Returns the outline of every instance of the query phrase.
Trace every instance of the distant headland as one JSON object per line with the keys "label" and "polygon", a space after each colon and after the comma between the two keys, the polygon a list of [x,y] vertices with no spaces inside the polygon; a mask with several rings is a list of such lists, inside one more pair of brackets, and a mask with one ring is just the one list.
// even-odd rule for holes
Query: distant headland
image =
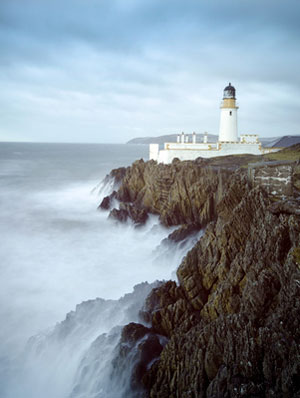
{"label": "distant headland", "polygon": [[[260,137],[260,140],[264,146],[269,147],[288,147],[300,143],[300,135],[281,135],[283,136],[269,137]],[[142,137],[137,137],[130,140],[125,144],[149,145],[150,143],[154,143],[162,145],[166,142],[177,142],[177,138],[178,134],[172,134],[164,135],[160,136]],[[217,142],[218,135],[212,134],[208,134],[209,141],[213,142]],[[198,141],[202,138],[203,134],[196,134]],[[192,136],[192,134],[189,135]]]}

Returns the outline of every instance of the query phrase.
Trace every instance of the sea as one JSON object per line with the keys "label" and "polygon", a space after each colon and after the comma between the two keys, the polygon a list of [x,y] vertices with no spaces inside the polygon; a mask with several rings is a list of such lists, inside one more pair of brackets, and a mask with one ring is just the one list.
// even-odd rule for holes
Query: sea
{"label": "sea", "polygon": [[176,247],[163,242],[173,229],[163,227],[156,216],[151,217],[145,226],[137,228],[131,221],[121,224],[109,218],[109,212],[97,209],[104,196],[112,192],[111,184],[103,184],[104,177],[114,168],[128,166],[136,159],[148,159],[148,147],[140,145],[12,143],[0,143],[0,331],[0,398],[131,398],[131,391],[127,375],[112,381],[112,359],[116,354],[122,325],[132,321],[139,321],[138,314],[145,298],[157,280],[176,279],[176,269],[184,256],[195,242],[196,237]]}

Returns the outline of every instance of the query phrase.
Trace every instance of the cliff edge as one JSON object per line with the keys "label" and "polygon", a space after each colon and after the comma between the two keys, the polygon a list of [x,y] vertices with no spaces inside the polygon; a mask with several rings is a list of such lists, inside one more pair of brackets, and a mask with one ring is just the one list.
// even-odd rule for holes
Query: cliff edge
{"label": "cliff edge", "polygon": [[[121,220],[131,217],[137,224],[144,223],[149,213],[158,214],[162,223],[166,225],[178,225],[176,240],[196,229],[205,228],[205,233],[183,260],[177,271],[179,283],[168,281],[153,289],[147,298],[140,314],[141,323],[149,327],[142,332],[152,336],[149,345],[143,340],[136,352],[150,352],[154,340],[157,357],[136,354],[137,368],[142,357],[143,371],[134,373],[132,385],[139,397],[163,398],[280,397],[300,397],[300,333],[299,329],[300,309],[300,259],[299,162],[294,162],[291,171],[289,197],[280,197],[273,195],[262,185],[252,183],[247,174],[247,158],[218,161],[206,161],[199,159],[193,162],[174,161],[170,166],[137,160],[130,168],[118,170],[122,175],[121,184],[113,194],[104,200],[105,208],[109,208],[115,197],[120,203],[120,208],[111,210],[111,216]],[[126,329],[126,339],[133,339],[142,325],[136,324]]]}

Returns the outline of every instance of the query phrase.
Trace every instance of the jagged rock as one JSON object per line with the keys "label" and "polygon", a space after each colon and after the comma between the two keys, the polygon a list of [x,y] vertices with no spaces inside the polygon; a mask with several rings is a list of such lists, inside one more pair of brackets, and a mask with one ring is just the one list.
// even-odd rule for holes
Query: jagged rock
{"label": "jagged rock", "polygon": [[102,187],[101,186],[100,192],[108,186],[112,188],[114,190],[118,190],[129,168],[121,167],[120,168],[114,169],[107,175],[105,177],[101,183]]}
{"label": "jagged rock", "polygon": [[[148,378],[149,397],[158,398],[175,396],[186,397],[275,397],[280,396],[293,397],[299,394],[300,358],[299,344],[300,340],[299,326],[300,312],[300,271],[294,254],[300,242],[300,218],[293,215],[275,216],[268,211],[269,197],[258,188],[252,189],[241,183],[240,202],[233,206],[231,213],[224,210],[220,201],[221,216],[208,226],[205,235],[188,254],[178,269],[179,287],[173,287],[173,291],[180,291],[185,310],[180,318],[176,318],[176,304],[179,300],[177,294],[172,293],[170,282],[153,290],[145,303],[159,291],[161,295],[154,306],[149,306],[153,328],[157,327],[157,312],[160,316],[159,324],[170,338],[155,366],[149,371]],[[225,202],[230,201],[230,195],[238,194],[238,188],[231,186],[224,198]]]}
{"label": "jagged rock", "polygon": [[124,343],[135,343],[143,337],[148,333],[150,332],[150,329],[146,327],[143,325],[135,323],[132,322],[124,327],[122,331],[121,338],[121,344]]}
{"label": "jagged rock", "polygon": [[116,197],[116,191],[114,191],[108,196],[104,197],[101,203],[98,208],[99,209],[105,210],[109,210],[111,208],[112,202]]}
{"label": "jagged rock", "polygon": [[[227,190],[227,186],[244,173],[244,184],[248,183],[245,170],[238,167],[245,166],[245,162],[263,158],[249,155],[239,157],[230,156],[219,158],[205,159],[199,158],[194,161],[180,161],[176,158],[170,165],[158,164],[152,160],[145,163],[142,159],[133,163],[131,167],[113,170],[107,178],[114,178],[118,186],[116,197],[120,202],[129,203],[138,208],[143,209],[148,213],[159,214],[162,223],[169,226],[195,223],[202,226],[206,225],[212,220],[216,219],[219,214],[219,202]],[[296,188],[299,178],[297,178],[300,169],[294,161],[292,181],[295,187],[294,193],[298,192]],[[224,205],[222,210],[229,211],[239,198],[234,201],[227,209]]]}
{"label": "jagged rock", "polygon": [[98,209],[108,210],[110,207],[110,198],[111,197],[107,196],[105,197],[104,197],[101,203],[98,207]]}
{"label": "jagged rock", "polygon": [[134,323],[130,323],[123,328],[119,345],[118,344],[117,354],[113,361],[114,370],[112,376],[113,378],[118,379],[118,374],[122,377],[131,366],[131,373],[128,385],[128,395],[132,396],[132,390],[138,394],[133,396],[139,397],[143,396],[144,388],[143,378],[147,371],[149,364],[152,364],[155,359],[157,359],[162,351],[163,347],[158,336],[150,329],[140,324]]}
{"label": "jagged rock", "polygon": [[[158,165],[154,162],[137,162],[127,170],[121,187],[117,194],[127,212],[132,211],[131,207],[158,214],[165,225],[186,225],[188,229],[195,225],[206,226],[205,233],[183,260],[177,271],[179,285],[171,281],[163,283],[151,291],[140,314],[143,320],[151,326],[151,333],[165,336],[168,340],[156,362],[147,366],[142,373],[134,373],[138,381],[131,386],[145,385],[148,398],[163,398],[284,397],[300,397],[300,330],[299,326],[300,312],[300,218],[297,207],[286,202],[274,202],[260,186],[251,187],[243,170],[222,170],[200,160],[193,162],[174,162],[170,165]],[[184,227],[174,234],[176,240],[184,231]]]}
{"label": "jagged rock", "polygon": [[293,200],[289,199],[291,200],[286,200],[280,201],[273,203],[270,205],[268,210],[272,213],[277,215],[282,213],[300,215],[300,201],[298,200]]}
{"label": "jagged rock", "polygon": [[127,169],[126,173],[122,181],[122,185],[120,187],[117,193],[117,199],[122,202],[134,202],[137,198],[139,193],[143,188],[145,183],[144,178],[144,171],[146,166],[145,162],[141,158],[141,160],[134,162],[131,167]]}
{"label": "jagged rock", "polygon": [[109,215],[110,218],[117,220],[123,223],[127,221],[129,215],[127,210],[123,209],[112,209]]}
{"label": "jagged rock", "polygon": [[195,162],[198,164],[204,165],[204,166],[208,164],[209,163],[208,159],[202,158],[203,157],[199,157],[195,159]]}
{"label": "jagged rock", "polygon": [[116,198],[122,203],[131,204],[136,208],[144,209],[148,213],[159,214],[162,223],[168,226],[173,225],[189,224],[193,223],[204,226],[212,219],[214,218],[217,204],[222,195],[223,189],[232,172],[225,169],[219,169],[213,170],[212,168],[203,166],[203,162],[174,162],[170,165],[157,164],[156,162],[150,161],[145,163],[142,159],[133,163],[131,167],[127,169],[121,185],[117,192]]}
{"label": "jagged rock", "polygon": [[130,218],[133,220],[135,224],[145,224],[148,218],[148,214],[147,210],[138,206],[135,206],[128,203],[125,203],[121,202],[120,206],[120,210],[125,210]]}
{"label": "jagged rock", "polygon": [[170,337],[178,325],[180,325],[188,330],[194,318],[188,319],[185,318],[186,313],[191,312],[191,307],[184,297],[184,293],[181,287],[176,285],[174,281],[169,281],[154,289],[147,298],[143,309],[140,313],[140,315],[144,321],[151,324],[154,331],[159,334],[168,337]]}
{"label": "jagged rock", "polygon": [[126,172],[129,169],[125,167],[119,167],[121,168],[114,169],[110,172],[109,177],[114,179],[116,184],[121,183],[125,176]]}
{"label": "jagged rock", "polygon": [[185,224],[183,225],[179,228],[174,231],[168,236],[167,240],[170,240],[176,243],[182,241],[188,237],[192,234],[200,230],[201,228],[198,224],[192,223],[190,224]]}

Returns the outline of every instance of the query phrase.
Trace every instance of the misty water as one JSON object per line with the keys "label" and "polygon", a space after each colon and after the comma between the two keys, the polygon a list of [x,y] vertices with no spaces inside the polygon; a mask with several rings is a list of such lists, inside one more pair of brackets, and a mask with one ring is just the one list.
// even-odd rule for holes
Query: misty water
{"label": "misty water", "polygon": [[103,196],[109,192],[110,186],[102,187],[99,183],[112,168],[129,165],[135,160],[141,158],[147,159],[147,146],[117,145],[44,144],[0,143],[0,150],[0,284],[0,397],[7,398],[117,398],[129,395],[125,379],[111,385],[111,363],[120,335],[121,326],[131,321],[138,321],[138,311],[152,286],[145,283],[133,289],[135,285],[145,281],[152,283],[157,280],[175,278],[175,271],[182,258],[193,242],[175,248],[160,244],[171,231],[160,226],[157,218],[153,216],[143,228],[136,228],[129,222],[123,226],[108,218],[108,212],[98,211],[97,207]]}

